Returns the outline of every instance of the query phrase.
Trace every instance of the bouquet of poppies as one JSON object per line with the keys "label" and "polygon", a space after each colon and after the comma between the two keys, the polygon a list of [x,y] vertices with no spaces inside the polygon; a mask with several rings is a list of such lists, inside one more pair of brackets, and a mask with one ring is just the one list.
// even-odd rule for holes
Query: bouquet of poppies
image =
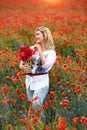
{"label": "bouquet of poppies", "polygon": [[28,46],[21,46],[18,51],[18,57],[21,62],[21,60],[24,61],[30,60],[30,58],[31,58],[34,53],[35,55],[36,50],[37,52],[37,47],[34,47],[34,49],[32,49]]}
{"label": "bouquet of poppies", "polygon": [[34,55],[36,53],[37,49],[37,47],[35,47],[32,49],[28,46],[21,46],[18,51],[17,56],[19,60],[20,61],[24,61],[24,63],[29,65],[30,67],[31,65],[31,59],[32,55]]}

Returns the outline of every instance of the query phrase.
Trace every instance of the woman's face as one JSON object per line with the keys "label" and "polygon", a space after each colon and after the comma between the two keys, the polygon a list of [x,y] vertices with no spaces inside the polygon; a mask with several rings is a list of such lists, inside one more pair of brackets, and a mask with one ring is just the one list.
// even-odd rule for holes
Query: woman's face
{"label": "woman's face", "polygon": [[39,43],[40,44],[44,42],[44,37],[42,33],[38,30],[39,31],[36,31],[35,35],[36,43]]}

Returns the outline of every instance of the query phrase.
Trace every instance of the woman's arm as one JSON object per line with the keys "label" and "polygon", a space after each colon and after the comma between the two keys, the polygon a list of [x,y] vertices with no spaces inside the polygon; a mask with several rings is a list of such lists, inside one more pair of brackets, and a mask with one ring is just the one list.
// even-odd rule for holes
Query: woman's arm
{"label": "woman's arm", "polygon": [[46,56],[46,61],[44,65],[42,65],[42,68],[46,69],[48,72],[52,67],[53,65],[56,61],[56,52],[54,50],[50,50],[48,53],[47,58]]}
{"label": "woman's arm", "polygon": [[44,55],[43,54],[42,50],[39,44],[34,45],[37,47],[39,52],[42,63],[43,66],[46,62],[46,59]]}

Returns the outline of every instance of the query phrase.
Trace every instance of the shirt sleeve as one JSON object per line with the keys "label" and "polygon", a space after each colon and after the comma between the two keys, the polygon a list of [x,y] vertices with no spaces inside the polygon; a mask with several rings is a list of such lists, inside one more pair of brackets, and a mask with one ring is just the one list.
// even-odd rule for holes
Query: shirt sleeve
{"label": "shirt sleeve", "polygon": [[46,62],[43,66],[42,64],[42,68],[46,69],[48,71],[51,69],[56,60],[56,52],[54,50],[50,50],[52,51],[49,51],[47,56],[46,58]]}

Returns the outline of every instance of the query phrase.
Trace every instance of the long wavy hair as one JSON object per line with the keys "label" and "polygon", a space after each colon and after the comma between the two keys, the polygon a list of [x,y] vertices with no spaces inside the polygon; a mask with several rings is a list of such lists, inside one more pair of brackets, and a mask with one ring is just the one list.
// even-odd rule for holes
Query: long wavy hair
{"label": "long wavy hair", "polygon": [[37,27],[35,30],[35,34],[38,30],[43,34],[45,40],[45,44],[44,45],[46,50],[54,50],[55,48],[52,35],[50,29],[44,26],[39,26],[41,27]]}

